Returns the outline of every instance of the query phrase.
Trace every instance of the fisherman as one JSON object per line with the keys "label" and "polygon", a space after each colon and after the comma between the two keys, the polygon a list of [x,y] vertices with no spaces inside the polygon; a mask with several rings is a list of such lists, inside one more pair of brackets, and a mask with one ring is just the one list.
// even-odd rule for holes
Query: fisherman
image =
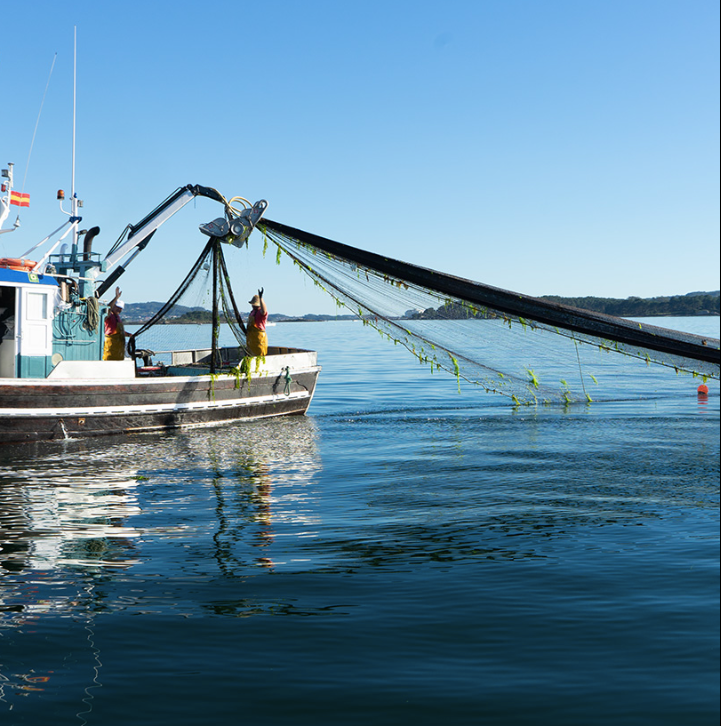
{"label": "fisherman", "polygon": [[263,298],[264,288],[258,289],[258,294],[253,296],[249,303],[253,307],[248,318],[246,338],[247,346],[249,353],[254,356],[267,356],[268,346],[266,330],[266,325],[268,317],[268,311]]}
{"label": "fisherman", "polygon": [[120,288],[116,286],[116,294],[109,306],[109,311],[105,319],[104,324],[105,339],[104,346],[103,360],[124,360],[125,356],[125,338],[131,334],[125,332],[123,321],[120,316],[125,304],[120,298],[121,292]]}

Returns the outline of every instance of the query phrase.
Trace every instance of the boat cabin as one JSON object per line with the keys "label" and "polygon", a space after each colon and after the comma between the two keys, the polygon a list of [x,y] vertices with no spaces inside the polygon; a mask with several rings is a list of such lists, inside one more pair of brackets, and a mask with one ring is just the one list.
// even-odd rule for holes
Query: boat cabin
{"label": "boat cabin", "polygon": [[106,311],[93,294],[83,297],[84,289],[83,281],[76,271],[71,277],[69,261],[64,261],[59,254],[53,264],[48,265],[45,273],[37,273],[32,270],[34,263],[21,260],[0,259],[0,378],[46,378],[61,361],[98,361],[102,359],[103,343],[102,319]]}

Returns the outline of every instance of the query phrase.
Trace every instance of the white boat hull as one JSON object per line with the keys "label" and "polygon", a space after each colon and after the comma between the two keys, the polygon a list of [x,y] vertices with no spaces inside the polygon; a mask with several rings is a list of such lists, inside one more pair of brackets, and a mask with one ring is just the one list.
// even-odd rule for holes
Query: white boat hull
{"label": "white boat hull", "polygon": [[320,369],[315,352],[292,349],[281,349],[288,352],[271,353],[263,359],[252,359],[248,375],[225,369],[212,377],[199,368],[191,375],[177,375],[184,368],[171,365],[161,376],[154,370],[136,370],[133,362],[70,362],[61,365],[46,379],[0,379],[0,443],[13,443],[214,425],[247,419],[304,414],[311,402]]}

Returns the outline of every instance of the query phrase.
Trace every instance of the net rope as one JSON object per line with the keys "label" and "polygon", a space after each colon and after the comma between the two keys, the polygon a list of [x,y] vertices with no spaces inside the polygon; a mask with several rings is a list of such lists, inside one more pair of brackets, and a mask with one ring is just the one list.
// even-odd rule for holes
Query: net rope
{"label": "net rope", "polygon": [[169,354],[177,346],[177,323],[185,323],[184,336],[189,348],[210,349],[213,345],[212,337],[208,333],[208,323],[212,323],[211,314],[213,307],[213,279],[214,257],[217,261],[217,304],[219,325],[215,332],[222,340],[216,339],[216,343],[228,345],[233,338],[243,351],[246,345],[246,329],[234,297],[221,243],[218,238],[210,238],[183,281],[166,303],[145,323],[133,334],[129,348],[131,356],[142,351],[157,354],[157,360],[166,363],[170,361]]}

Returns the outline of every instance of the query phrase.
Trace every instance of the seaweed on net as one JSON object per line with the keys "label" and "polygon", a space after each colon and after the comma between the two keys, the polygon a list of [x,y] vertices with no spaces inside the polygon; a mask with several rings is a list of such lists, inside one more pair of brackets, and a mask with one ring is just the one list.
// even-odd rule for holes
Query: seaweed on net
{"label": "seaweed on net", "polygon": [[338,303],[395,343],[404,347],[433,370],[444,370],[463,380],[489,392],[507,396],[516,404],[588,402],[603,396],[599,381],[612,374],[616,391],[624,376],[632,388],[639,367],[653,364],[704,378],[719,379],[719,341],[669,330],[562,305],[430,270],[355,248],[265,219],[257,227],[283,252]]}
{"label": "seaweed on net", "polygon": [[246,329],[234,297],[220,239],[211,237],[184,280],[170,298],[149,321],[145,323],[134,333],[131,354],[144,349],[158,355],[158,361],[169,362],[169,353],[177,347],[177,330],[173,322],[212,323],[211,337],[209,339],[206,325],[198,325],[198,339],[193,339],[192,331],[184,330],[187,347],[214,349],[218,347],[221,326],[230,332],[240,348],[244,350],[246,345]]}

